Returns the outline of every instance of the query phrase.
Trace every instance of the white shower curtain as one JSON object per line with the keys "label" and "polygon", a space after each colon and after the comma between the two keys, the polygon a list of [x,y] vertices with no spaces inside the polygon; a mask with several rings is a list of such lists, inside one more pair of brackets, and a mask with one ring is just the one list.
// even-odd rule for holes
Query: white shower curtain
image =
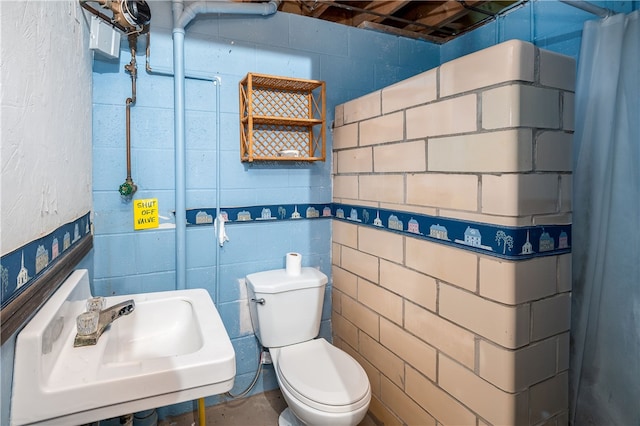
{"label": "white shower curtain", "polygon": [[640,108],[640,9],[628,15],[619,14],[601,20],[585,22],[579,61],[576,95],[576,128],[574,138],[574,178],[572,335],[570,388],[571,394],[571,416],[573,425],[640,425]]}

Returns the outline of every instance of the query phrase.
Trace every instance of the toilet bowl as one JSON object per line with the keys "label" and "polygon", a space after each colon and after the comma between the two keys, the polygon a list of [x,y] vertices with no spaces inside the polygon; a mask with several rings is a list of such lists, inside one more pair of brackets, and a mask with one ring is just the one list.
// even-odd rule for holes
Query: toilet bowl
{"label": "toilet bowl", "polygon": [[288,275],[285,269],[260,272],[248,275],[246,279],[252,324],[257,338],[271,353],[277,380],[288,407],[280,416],[279,425],[286,426],[305,424],[311,426],[355,426],[365,417],[371,398],[371,390],[367,375],[361,365],[350,355],[321,338],[317,338],[319,331],[327,276],[317,269],[304,267],[299,275]]}
{"label": "toilet bowl", "polygon": [[286,402],[296,418],[306,425],[324,425],[349,426],[358,424],[365,417],[371,398],[370,385],[364,369],[348,354],[327,342],[324,338],[317,339],[281,348],[273,348],[271,352],[277,379]]}

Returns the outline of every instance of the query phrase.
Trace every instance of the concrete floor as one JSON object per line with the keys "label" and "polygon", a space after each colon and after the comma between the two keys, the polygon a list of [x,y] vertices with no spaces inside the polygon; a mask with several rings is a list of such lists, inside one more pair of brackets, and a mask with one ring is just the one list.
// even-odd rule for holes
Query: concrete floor
{"label": "concrete floor", "polygon": [[[280,391],[274,390],[254,396],[206,408],[206,426],[218,425],[223,426],[277,426],[279,413],[286,408],[286,403]],[[192,412],[159,421],[157,426],[199,426],[197,412]],[[358,426],[378,426],[379,424],[368,414]]]}

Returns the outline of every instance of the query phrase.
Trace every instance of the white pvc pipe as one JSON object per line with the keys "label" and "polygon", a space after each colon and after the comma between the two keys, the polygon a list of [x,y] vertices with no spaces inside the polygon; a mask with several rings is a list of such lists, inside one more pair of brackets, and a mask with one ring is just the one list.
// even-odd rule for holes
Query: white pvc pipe
{"label": "white pvc pipe", "polygon": [[[175,187],[176,243],[176,290],[186,289],[186,158],[185,135],[185,81],[184,47],[185,29],[198,14],[222,14],[261,15],[266,16],[276,13],[279,2],[274,0],[267,3],[240,3],[213,1],[192,3],[185,9],[183,0],[172,0],[173,24],[174,103]],[[217,174],[216,191],[219,191],[219,174]],[[218,253],[215,260],[219,263],[219,255]],[[217,194],[217,204],[219,204],[219,198]],[[219,212],[219,205],[215,211]],[[215,266],[219,271],[219,264]],[[219,149],[216,154],[219,158]]]}
{"label": "white pvc pipe", "polygon": [[176,290],[182,290],[186,288],[186,175],[185,120],[184,40],[184,29],[174,28],[173,33],[174,67],[174,122],[175,178],[176,260]]}
{"label": "white pvc pipe", "polygon": [[265,16],[274,14],[277,10],[279,2],[273,1],[266,3],[239,3],[223,1],[201,1],[190,4],[183,12],[175,24],[182,28],[186,28],[189,24],[197,15],[204,14],[225,14],[248,15],[261,15]]}
{"label": "white pvc pipe", "polygon": [[[214,221],[217,221],[220,216],[221,190],[221,109],[221,103],[220,99],[221,93],[221,81],[219,77],[214,83],[216,90],[216,163],[216,215]],[[220,269],[220,255],[221,245],[219,242],[220,236],[216,233],[215,238],[216,255],[215,258],[216,265],[215,298],[215,302],[219,304],[220,286],[220,278],[221,274]],[[216,231],[221,232],[221,228]]]}

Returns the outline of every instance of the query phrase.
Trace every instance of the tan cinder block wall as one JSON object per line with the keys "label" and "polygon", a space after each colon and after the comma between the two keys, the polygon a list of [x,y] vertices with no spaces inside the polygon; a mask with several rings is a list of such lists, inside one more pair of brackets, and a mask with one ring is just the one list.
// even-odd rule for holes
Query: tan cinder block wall
{"label": "tan cinder block wall", "polygon": [[[508,425],[567,424],[571,271],[570,254],[511,261],[347,221],[333,220],[333,343],[354,356],[366,369],[373,390],[371,412],[387,425]],[[536,48],[527,42],[510,41],[444,64],[437,68],[337,107],[333,142],[334,202],[424,214],[467,221],[519,227],[571,223],[571,150],[575,66],[574,59]]]}

